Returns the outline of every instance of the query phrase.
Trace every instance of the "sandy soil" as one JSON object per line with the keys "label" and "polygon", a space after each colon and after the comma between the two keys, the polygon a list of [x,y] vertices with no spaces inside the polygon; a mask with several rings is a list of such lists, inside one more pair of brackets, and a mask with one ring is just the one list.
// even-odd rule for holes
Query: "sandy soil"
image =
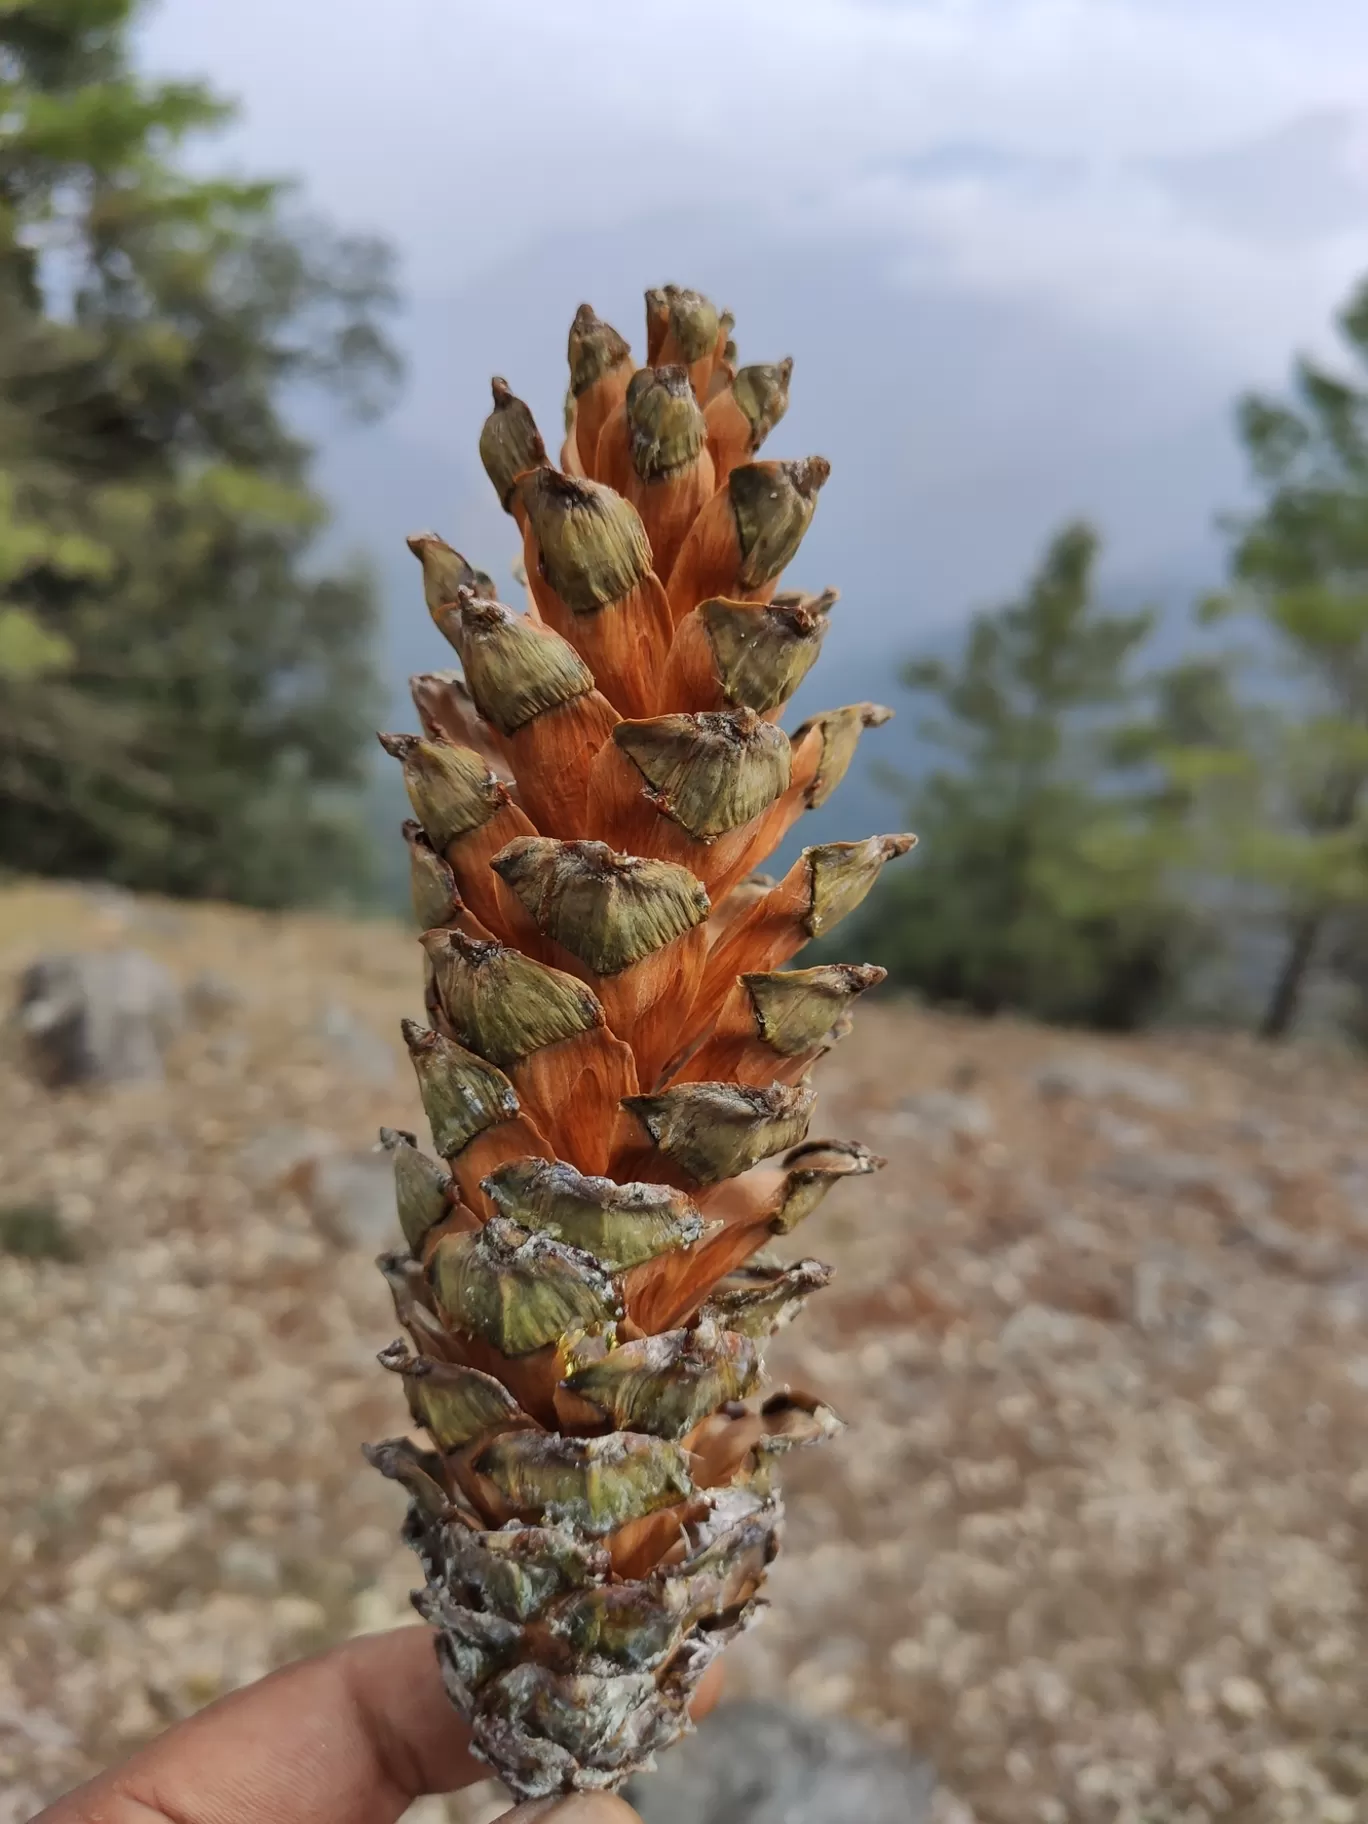
{"label": "sandy soil", "polygon": [[[790,1462],[791,1526],[768,1621],[735,1653],[734,1685],[857,1716],[919,1749],[941,1770],[940,1824],[1305,1824],[1368,1820],[1368,1466],[1368,1069],[1348,1058],[1197,1037],[1109,1043],[1016,1025],[963,1022],[884,1001],[822,1068],[818,1132],[863,1140],[889,1157],[882,1177],[835,1194],[794,1241],[840,1271],[782,1343],[776,1374],[825,1389],[851,1428],[828,1452]],[[134,945],[160,955],[195,992],[196,1013],[162,1086],[52,1095],[0,1066],[2,1208],[57,1219],[76,1259],[0,1258],[0,1824],[17,1824],[48,1798],[221,1692],[327,1640],[409,1618],[410,1561],[394,1543],[398,1498],[359,1458],[359,1442],[398,1429],[399,1396],[373,1359],[395,1328],[362,1219],[377,1125],[418,1126],[417,1100],[391,1035],[417,1001],[413,946],[396,928],[137,903],[70,888],[0,892],[0,997],[40,948]]]}

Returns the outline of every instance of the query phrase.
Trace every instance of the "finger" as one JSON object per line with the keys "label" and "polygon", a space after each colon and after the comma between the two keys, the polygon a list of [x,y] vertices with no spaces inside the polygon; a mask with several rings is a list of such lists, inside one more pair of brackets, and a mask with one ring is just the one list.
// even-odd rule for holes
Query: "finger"
{"label": "finger", "polygon": [[[285,1669],[213,1705],[174,1729],[120,1767],[57,1801],[36,1824],[281,1824],[393,1824],[416,1797],[451,1791],[489,1777],[489,1768],[469,1754],[469,1733],[446,1698],[428,1629],[412,1627],[363,1638]],[[714,1706],[722,1683],[721,1665],[710,1667],[690,1708],[696,1720]],[[618,1818],[635,1817],[619,1806]]]}
{"label": "finger", "polygon": [[417,1796],[454,1790],[489,1777],[489,1768],[469,1755],[469,1734],[446,1698],[428,1629],[413,1627],[357,1639],[323,1655],[295,1664],[220,1701],[174,1729],[118,1769],[79,1789],[42,1814],[41,1824],[279,1824],[393,1824]]}
{"label": "finger", "polygon": [[718,1658],[711,1664],[705,1673],[689,1706],[692,1719],[696,1723],[702,1720],[717,1705],[725,1678],[724,1662]]}
{"label": "finger", "polygon": [[638,1814],[620,1798],[607,1794],[577,1794],[565,1798],[529,1802],[501,1815],[493,1824],[641,1824]]}

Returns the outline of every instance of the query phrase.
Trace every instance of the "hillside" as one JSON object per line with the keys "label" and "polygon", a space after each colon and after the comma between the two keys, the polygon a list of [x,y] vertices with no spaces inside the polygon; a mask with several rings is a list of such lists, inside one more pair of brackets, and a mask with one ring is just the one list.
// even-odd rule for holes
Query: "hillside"
{"label": "hillside", "polygon": [[[793,1465],[789,1540],[768,1622],[736,1652],[732,1686],[857,1715],[913,1745],[941,1770],[940,1824],[1196,1824],[1203,1820],[1351,1824],[1368,1815],[1368,1471],[1362,1468],[1368,1344],[1368,1069],[1337,1056],[1202,1038],[1104,1043],[1008,1023],[974,1024],[884,1001],[824,1066],[818,1131],[865,1140],[890,1160],[870,1191],[833,1196],[796,1240],[839,1272],[786,1341],[778,1371],[827,1390],[851,1429],[828,1453]],[[357,1448],[399,1427],[400,1398],[372,1358],[395,1332],[385,1287],[369,1262],[385,1232],[381,1165],[367,1151],[377,1125],[418,1126],[418,1101],[392,1040],[399,1015],[417,1009],[417,955],[397,927],[127,901],[97,890],[21,886],[0,892],[0,998],[33,955],[60,947],[137,946],[165,960],[188,990],[191,1013],[162,1086],[54,1094],[0,1065],[5,1254],[0,1254],[0,1634],[0,1819],[6,1824],[212,1696],[330,1638],[406,1619],[412,1567],[394,1541],[399,1503]]]}

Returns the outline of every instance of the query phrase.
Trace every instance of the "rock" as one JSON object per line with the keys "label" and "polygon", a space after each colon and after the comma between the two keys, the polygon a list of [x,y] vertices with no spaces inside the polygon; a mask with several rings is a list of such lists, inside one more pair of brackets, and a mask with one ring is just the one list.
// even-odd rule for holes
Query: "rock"
{"label": "rock", "polygon": [[940,1090],[921,1093],[904,1098],[887,1123],[890,1130],[900,1136],[933,1140],[948,1138],[982,1140],[990,1137],[994,1126],[993,1114],[979,1097]]}
{"label": "rock", "polygon": [[340,1151],[335,1137],[324,1130],[284,1125],[266,1130],[247,1144],[239,1156],[239,1169],[246,1180],[261,1190],[290,1189],[306,1203],[320,1231],[339,1247],[377,1250],[398,1245],[399,1235],[395,1210],[393,1167],[388,1155],[380,1151]]}
{"label": "rock", "polygon": [[319,1014],[315,1027],[316,1035],[327,1045],[331,1059],[342,1063],[356,1078],[378,1085],[391,1084],[396,1072],[396,1055],[392,1047],[342,1003],[328,1003]]}
{"label": "rock", "polygon": [[1345,1251],[1337,1235],[1297,1229],[1274,1214],[1270,1190],[1261,1179],[1220,1158],[1176,1152],[1146,1152],[1126,1155],[1111,1161],[1098,1176],[1130,1192],[1156,1197],[1202,1199],[1212,1204],[1233,1224],[1227,1237],[1254,1250],[1270,1268],[1290,1271],[1311,1279],[1329,1279],[1344,1269]]}
{"label": "rock", "polygon": [[79,886],[77,890],[96,919],[107,928],[128,931],[138,930],[155,937],[175,937],[183,934],[186,924],[184,914],[166,902],[139,896],[126,887],[104,881],[92,881]]}
{"label": "rock", "polygon": [[191,1017],[202,1022],[213,1022],[240,1008],[244,998],[237,985],[217,971],[206,969],[196,974],[186,986],[186,1004]]}
{"label": "rock", "polygon": [[997,1347],[1004,1356],[1057,1356],[1081,1352],[1093,1354],[1111,1345],[1112,1337],[1106,1325],[1096,1319],[1039,1303],[1030,1303],[1020,1307],[1005,1322],[997,1337]]}
{"label": "rock", "polygon": [[630,1781],[624,1794],[646,1824],[835,1824],[835,1820],[859,1820],[861,1824],[930,1824],[935,1777],[928,1766],[843,1717],[816,1718],[774,1702],[743,1700],[721,1706],[695,1733],[661,1756],[657,1772]]}
{"label": "rock", "polygon": [[1176,1110],[1191,1104],[1191,1092],[1179,1078],[1146,1066],[1125,1063],[1101,1053],[1071,1052],[1056,1057],[1037,1072],[1034,1079],[1037,1092],[1046,1098],[1071,1097],[1089,1101],[1124,1100],[1153,1110]]}
{"label": "rock", "polygon": [[1158,1137],[1154,1129],[1147,1124],[1129,1120],[1104,1106],[1096,1110],[1092,1123],[1093,1132],[1106,1146],[1119,1151],[1135,1151],[1157,1145]]}
{"label": "rock", "polygon": [[1190,1338],[1200,1333],[1220,1296],[1219,1276],[1203,1261],[1185,1250],[1171,1247],[1155,1247],[1148,1252],[1134,1265],[1131,1282],[1131,1318],[1139,1330],[1153,1336],[1167,1335]]}
{"label": "rock", "polygon": [[219,1553],[218,1564],[219,1585],[224,1589],[234,1593],[250,1595],[275,1595],[281,1584],[281,1567],[278,1557],[262,1544],[247,1538],[231,1539]]}
{"label": "rock", "polygon": [[393,1165],[387,1154],[371,1152],[334,1153],[313,1160],[305,1171],[303,1191],[320,1230],[339,1247],[363,1248],[371,1253],[398,1245],[401,1239],[396,1215]]}
{"label": "rock", "polygon": [[22,973],[13,1019],[25,1061],[34,1076],[49,1088],[162,1080],[166,1046],[184,1024],[184,1002],[174,977],[159,961],[142,951],[123,951],[56,954],[38,959]]}
{"label": "rock", "polygon": [[273,1189],[287,1185],[302,1188],[304,1172],[320,1158],[336,1150],[337,1142],[334,1136],[324,1130],[296,1125],[278,1125],[263,1130],[244,1145],[238,1156],[238,1167],[244,1179],[257,1189]]}
{"label": "rock", "polygon": [[78,885],[76,889],[93,915],[110,926],[126,929],[134,923],[138,912],[138,902],[135,895],[127,888],[103,881],[92,881]]}
{"label": "rock", "polygon": [[1260,1219],[1270,1208],[1269,1191],[1259,1179],[1218,1157],[1174,1151],[1143,1150],[1125,1154],[1109,1162],[1099,1174],[1103,1180],[1131,1193],[1168,1198],[1203,1196],[1217,1203],[1230,1214],[1245,1221]]}

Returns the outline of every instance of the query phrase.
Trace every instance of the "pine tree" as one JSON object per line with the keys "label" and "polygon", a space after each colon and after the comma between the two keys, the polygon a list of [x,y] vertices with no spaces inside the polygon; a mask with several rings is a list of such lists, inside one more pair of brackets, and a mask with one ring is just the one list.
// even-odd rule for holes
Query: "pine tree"
{"label": "pine tree", "polygon": [[1235,525],[1231,590],[1209,612],[1251,614],[1274,639],[1276,684],[1258,719],[1262,733],[1243,753],[1244,815],[1229,844],[1231,869],[1271,902],[1283,946],[1260,1025],[1265,1037],[1280,1037],[1294,1027],[1309,974],[1320,957],[1353,975],[1365,973],[1358,951],[1368,924],[1368,374],[1368,286],[1364,282],[1338,320],[1352,369],[1342,376],[1311,360],[1297,362],[1289,401],[1251,394],[1240,403],[1239,428],[1263,502],[1260,512]]}
{"label": "pine tree", "polygon": [[109,877],[136,887],[275,903],[345,886],[364,850],[350,799],[367,774],[372,601],[364,575],[319,573],[308,560],[326,513],[309,484],[310,453],[282,419],[284,389],[316,381],[362,409],[378,404],[395,364],[376,322],[391,296],[384,248],[291,220],[281,186],[190,178],[175,162],[185,138],[223,122],[228,110],[199,84],[146,83],[129,69],[128,37],[136,0],[19,0],[0,11],[0,713],[0,849],[11,867]]}
{"label": "pine tree", "polygon": [[1013,1008],[1045,1019],[1125,1029],[1151,1016],[1165,1003],[1184,965],[1186,925],[1169,888],[1153,785],[1137,773],[1137,761],[1148,760],[1121,719],[1135,708],[1138,683],[1130,671],[1152,628],[1150,613],[1107,614],[1095,596],[1096,536],[1087,526],[1073,523],[1053,538],[1021,601],[974,617],[958,664],[916,659],[904,668],[903,682],[939,704],[921,730],[948,758],[909,792],[908,820],[922,839],[920,866],[888,881],[870,904],[859,936],[867,953],[899,981],[930,998],[989,1014]]}

